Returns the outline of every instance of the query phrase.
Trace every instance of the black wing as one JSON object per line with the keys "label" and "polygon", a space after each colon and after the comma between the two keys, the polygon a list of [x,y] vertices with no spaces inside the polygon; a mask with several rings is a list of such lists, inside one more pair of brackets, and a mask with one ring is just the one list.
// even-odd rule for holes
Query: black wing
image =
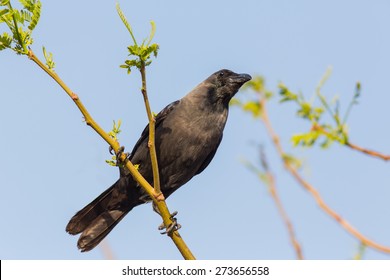
{"label": "black wing", "polygon": [[[180,102],[180,100],[176,100],[178,101],[173,102],[160,111],[156,117],[155,130],[161,123],[169,114]],[[129,157],[130,161],[132,158],[136,151],[139,147],[149,136],[149,124],[148,124],[143,131],[139,139],[136,143]]]}
{"label": "black wing", "polygon": [[205,160],[199,168],[195,175],[197,175],[201,173],[209,164],[215,155],[218,148],[221,142],[222,138],[223,135],[221,135],[215,148],[212,152],[211,151]]}

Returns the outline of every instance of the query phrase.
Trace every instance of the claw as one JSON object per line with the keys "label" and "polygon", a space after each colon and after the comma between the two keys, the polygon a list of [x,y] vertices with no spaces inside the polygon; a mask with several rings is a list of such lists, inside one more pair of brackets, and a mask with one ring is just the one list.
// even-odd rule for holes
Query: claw
{"label": "claw", "polygon": [[172,213],[170,218],[172,222],[168,227],[165,226],[163,222],[158,228],[158,230],[160,230],[167,229],[163,232],[160,233],[163,234],[171,235],[173,231],[179,230],[181,227],[181,225],[177,223],[177,218],[173,218],[179,213],[176,211]]}
{"label": "claw", "polygon": [[[121,146],[118,151],[118,153],[117,151],[115,155],[116,157],[117,163],[124,163],[129,156],[129,154],[128,153],[124,153],[125,147],[123,146]],[[122,154],[123,154],[125,154],[126,158],[123,162],[121,159]]]}
{"label": "claw", "polygon": [[109,146],[109,152],[112,156],[113,154],[114,148],[113,150],[112,146]]}
{"label": "claw", "polygon": [[121,156],[124,151],[125,148],[122,146],[117,150],[119,151],[115,153],[115,154],[117,158],[117,160],[119,160]]}

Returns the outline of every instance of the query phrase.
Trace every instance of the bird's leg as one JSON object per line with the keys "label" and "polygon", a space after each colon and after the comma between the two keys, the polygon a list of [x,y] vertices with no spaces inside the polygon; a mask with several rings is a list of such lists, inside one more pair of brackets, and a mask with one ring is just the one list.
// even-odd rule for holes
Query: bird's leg
{"label": "bird's leg", "polygon": [[[115,153],[117,164],[117,165],[121,163],[124,163],[121,159],[123,152],[125,155],[127,159],[129,157],[128,153],[124,153],[125,147],[123,146],[121,146],[118,151],[118,152]],[[109,148],[109,153],[113,155],[114,150],[110,145]]]}
{"label": "bird's leg", "polygon": [[179,230],[181,227],[181,225],[177,223],[177,218],[174,217],[179,213],[176,211],[171,214],[170,219],[172,222],[167,228],[164,224],[163,222],[158,228],[160,230],[166,229],[164,230],[166,231],[162,232],[160,233],[163,234],[171,235],[173,231]]}
{"label": "bird's leg", "polygon": [[[163,232],[160,233],[170,235],[173,231],[178,230],[181,228],[181,225],[177,223],[177,218],[174,217],[179,213],[176,211],[175,211],[171,214],[170,219],[172,222],[167,228],[163,222],[158,228],[158,230],[162,230],[167,229]],[[153,204],[153,210],[158,214],[161,216],[161,214],[157,207],[157,206],[154,202]]]}

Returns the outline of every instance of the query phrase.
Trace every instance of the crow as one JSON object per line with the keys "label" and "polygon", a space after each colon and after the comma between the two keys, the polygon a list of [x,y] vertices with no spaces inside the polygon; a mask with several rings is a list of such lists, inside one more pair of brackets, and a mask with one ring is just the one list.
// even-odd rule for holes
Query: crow
{"label": "crow", "polygon": [[[155,145],[159,169],[161,190],[165,198],[169,197],[173,192],[186,183],[194,176],[201,173],[209,164],[214,156],[221,141],[228,114],[229,102],[243,84],[250,80],[251,76],[247,74],[238,74],[229,70],[223,69],[213,74],[182,98],[168,105],[155,118]],[[73,216],[66,227],[68,233],[74,235],[81,233],[77,246],[82,252],[89,251],[98,245],[125,216],[130,211],[136,206],[152,201],[148,195],[133,178],[127,169],[120,167],[120,178],[109,188]],[[149,183],[153,186],[153,175],[148,145],[149,129],[147,125],[128,157],[133,164],[139,165],[138,170]]]}

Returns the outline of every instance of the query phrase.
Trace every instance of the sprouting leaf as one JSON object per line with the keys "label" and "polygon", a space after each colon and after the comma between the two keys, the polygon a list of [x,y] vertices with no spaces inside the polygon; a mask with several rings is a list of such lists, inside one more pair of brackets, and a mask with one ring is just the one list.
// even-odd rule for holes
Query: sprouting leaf
{"label": "sprouting leaf", "polygon": [[4,21],[3,17],[10,11],[7,9],[2,9],[4,10],[0,10],[0,23],[3,22],[4,22]]}
{"label": "sprouting leaf", "polygon": [[108,132],[109,136],[115,140],[117,141],[118,139],[117,135],[121,133],[120,127],[121,125],[121,120],[118,120],[117,124],[114,119],[113,124],[113,126],[111,131]]}
{"label": "sprouting leaf", "polygon": [[37,25],[40,18],[41,9],[41,5],[40,1],[39,1],[35,3],[32,10],[29,11],[32,13],[31,22],[30,20],[30,25],[28,27],[29,30],[33,31],[36,26]]}
{"label": "sprouting leaf", "polygon": [[135,46],[137,46],[137,44],[136,40],[132,31],[132,29],[130,25],[122,11],[118,2],[117,1],[116,6],[117,12],[122,21],[129,32],[131,36]]}
{"label": "sprouting leaf", "polygon": [[345,124],[348,118],[350,113],[353,106],[358,104],[358,100],[361,94],[361,83],[359,82],[357,82],[355,88],[355,92],[350,103],[349,104],[343,119],[342,124]]}
{"label": "sprouting leaf", "polygon": [[294,146],[298,146],[299,145],[304,146],[308,146],[309,147],[314,145],[317,140],[321,135],[321,134],[319,131],[315,130],[308,131],[310,132],[300,134],[296,134],[292,136],[291,140]]}
{"label": "sprouting leaf", "polygon": [[305,118],[310,120],[311,118],[312,107],[310,103],[306,102],[303,102],[299,105],[301,105],[301,107],[297,112],[298,116]]}
{"label": "sprouting leaf", "polygon": [[293,166],[297,169],[300,169],[302,166],[302,161],[300,160],[296,157],[290,154],[288,154],[284,153],[282,157],[284,161],[288,164]]}
{"label": "sprouting leaf", "polygon": [[0,51],[11,47],[12,39],[12,38],[8,33],[4,32],[1,36],[0,34]]}
{"label": "sprouting leaf", "polygon": [[105,162],[111,166],[117,166],[116,156],[112,156],[111,160],[105,160]]}
{"label": "sprouting leaf", "polygon": [[250,89],[258,93],[260,93],[264,91],[264,87],[265,83],[264,84],[264,79],[262,76],[256,75],[256,76],[252,78],[253,79],[244,84],[243,89]]}
{"label": "sprouting leaf", "polygon": [[329,147],[333,142],[334,141],[329,138],[325,138],[325,139],[320,145],[321,148],[325,149],[329,148]]}
{"label": "sprouting leaf", "polygon": [[149,41],[148,41],[147,45],[151,45],[150,44],[155,34],[156,28],[155,22],[154,21],[150,21],[151,27],[151,32],[149,37]]}
{"label": "sprouting leaf", "polygon": [[8,4],[10,0],[0,0],[0,6],[4,6],[8,5]]}
{"label": "sprouting leaf", "polygon": [[320,80],[318,84],[316,89],[316,93],[319,94],[322,88],[331,75],[332,71],[332,68],[333,67],[329,66]]}
{"label": "sprouting leaf", "polygon": [[47,65],[48,69],[53,70],[55,67],[55,62],[53,60],[53,54],[51,52],[47,53],[45,48],[43,45],[43,52],[46,62],[46,67]]}
{"label": "sprouting leaf", "polygon": [[284,84],[281,83],[278,85],[279,89],[279,93],[282,97],[283,98],[279,101],[282,103],[282,102],[291,101],[298,101],[298,95],[290,91]]}
{"label": "sprouting leaf", "polygon": [[269,90],[265,90],[265,98],[268,100],[272,98],[274,94],[273,92]]}
{"label": "sprouting leaf", "polygon": [[229,104],[229,106],[242,106],[242,102],[238,99],[236,98],[232,98]]}
{"label": "sprouting leaf", "polygon": [[253,115],[252,116],[256,118],[256,117],[260,116],[261,112],[261,106],[259,102],[257,101],[249,101],[242,105],[242,109],[247,112],[249,112]]}
{"label": "sprouting leaf", "polygon": [[24,8],[31,12],[33,11],[35,7],[36,1],[32,0],[19,0],[19,1]]}

